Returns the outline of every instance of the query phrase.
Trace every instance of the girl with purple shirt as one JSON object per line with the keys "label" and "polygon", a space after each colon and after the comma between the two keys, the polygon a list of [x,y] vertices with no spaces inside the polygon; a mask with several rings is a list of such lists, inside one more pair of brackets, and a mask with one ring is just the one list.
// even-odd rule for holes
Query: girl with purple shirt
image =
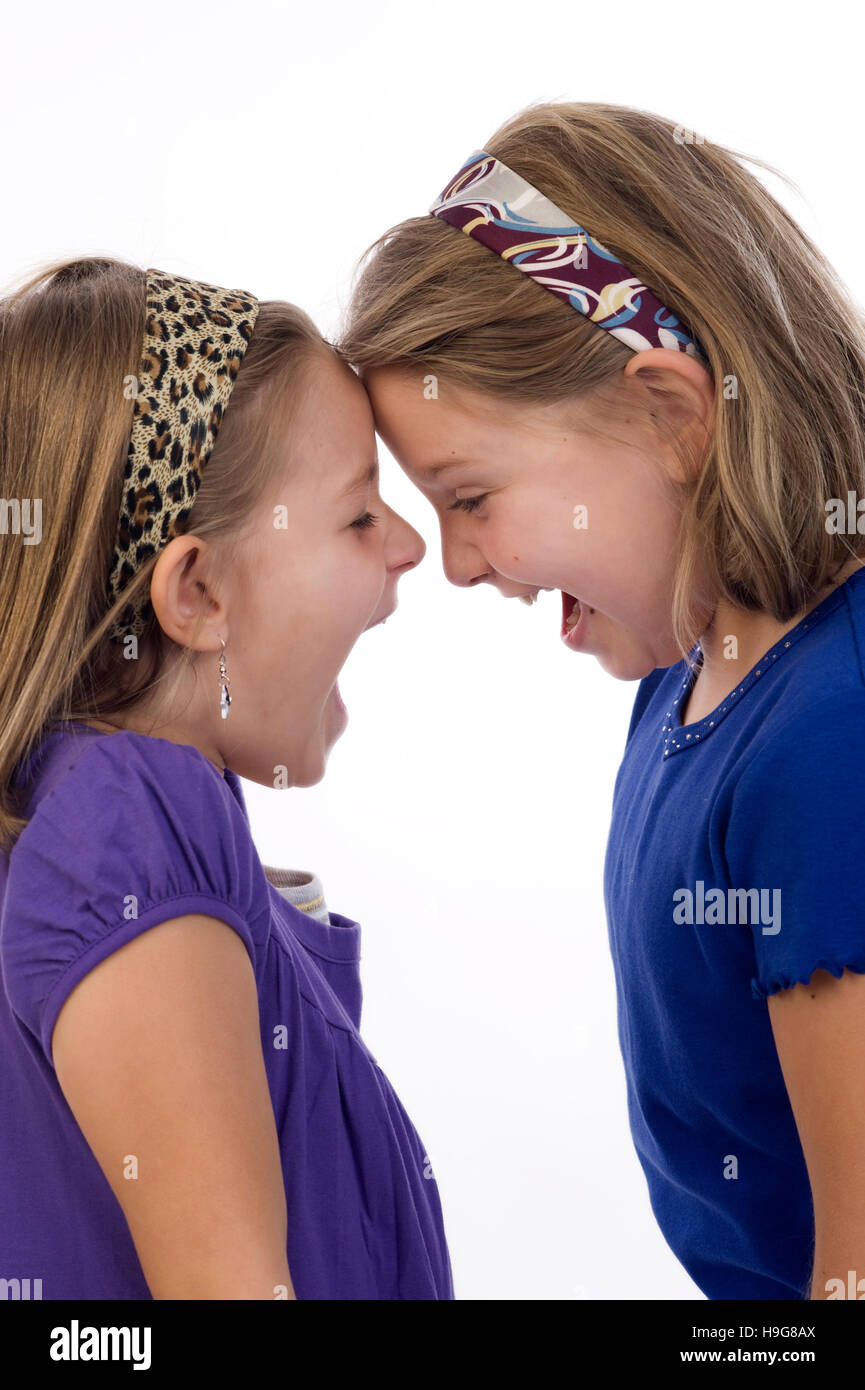
{"label": "girl with purple shirt", "polygon": [[39,542],[9,531],[0,537],[0,971],[0,1274],[14,1292],[37,1287],[43,1299],[452,1299],[454,1290],[431,1158],[360,1032],[359,923],[327,908],[317,879],[261,864],[253,842],[240,778],[277,788],[316,784],[347,721],[336,678],[357,637],[394,611],[398,578],[424,558],[423,539],[379,497],[373,421],[364,388],[298,308],[102,258],[53,265],[0,302],[0,420],[4,489],[39,502]]}

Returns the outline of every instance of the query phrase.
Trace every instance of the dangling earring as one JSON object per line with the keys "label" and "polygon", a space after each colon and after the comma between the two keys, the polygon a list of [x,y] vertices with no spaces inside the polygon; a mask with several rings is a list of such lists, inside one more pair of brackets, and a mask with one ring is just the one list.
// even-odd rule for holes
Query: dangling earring
{"label": "dangling earring", "polygon": [[227,689],[231,679],[227,677],[225,659],[225,641],[220,637],[222,644],[222,651],[219,658],[219,681],[221,686],[220,697],[220,705],[221,717],[225,720],[228,716],[230,703],[232,698]]}

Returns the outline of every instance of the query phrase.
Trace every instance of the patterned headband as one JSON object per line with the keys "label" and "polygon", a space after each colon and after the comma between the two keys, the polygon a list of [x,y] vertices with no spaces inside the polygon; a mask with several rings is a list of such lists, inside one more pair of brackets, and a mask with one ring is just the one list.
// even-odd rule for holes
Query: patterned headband
{"label": "patterned headband", "polygon": [[[245,291],[228,289],[154,269],[146,270],[146,317],[132,428],[125,470],[116,545],[107,587],[109,602],[116,601],[145,560],[183,532],[212,449],[258,315],[259,299]],[[141,634],[152,607],[146,590],[135,603],[128,603],[109,630],[112,639]]]}
{"label": "patterned headband", "polygon": [[429,208],[429,213],[461,229],[603,328],[636,352],[659,347],[682,350],[708,365],[706,353],[675,317],[629,268],[526,180],[483,149],[474,151]]}

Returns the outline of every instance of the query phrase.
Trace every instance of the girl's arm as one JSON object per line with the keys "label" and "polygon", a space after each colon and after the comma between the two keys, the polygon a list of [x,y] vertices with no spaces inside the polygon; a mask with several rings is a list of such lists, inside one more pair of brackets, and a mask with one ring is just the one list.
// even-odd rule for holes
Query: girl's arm
{"label": "girl's arm", "polygon": [[125,1214],[149,1289],[155,1299],[254,1299],[295,1298],[286,1258],[286,1206],[279,1147],[262,1052],[257,994],[252,966],[241,936],[218,918],[193,913],[167,921],[142,933],[101,962],[74,988],[59,1014],[52,1037],[53,1060],[61,1089]]}
{"label": "girl's arm", "polygon": [[839,1285],[827,1287],[828,1280],[841,1280],[845,1291],[835,1296],[865,1298],[865,1041],[865,975],[845,970],[840,979],[820,968],[809,981],[768,996],[768,1005],[776,1046],[809,1173],[815,1215],[815,1254],[810,1299],[826,1299]]}

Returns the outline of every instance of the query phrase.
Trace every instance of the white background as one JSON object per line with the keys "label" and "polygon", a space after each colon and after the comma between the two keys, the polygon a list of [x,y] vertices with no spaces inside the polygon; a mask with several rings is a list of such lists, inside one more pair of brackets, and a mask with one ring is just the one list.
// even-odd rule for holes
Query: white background
{"label": "white background", "polygon": [[[401,583],[399,613],[360,640],[339,680],[351,720],[318,787],[282,793],[243,783],[262,861],[319,873],[329,906],[363,923],[364,1034],[422,1135],[439,1181],[459,1299],[702,1298],[657,1231],[629,1132],[601,887],[612,792],[637,684],[618,682],[559,642],[560,596],[547,593],[530,609],[485,587],[459,591],[443,579],[435,514],[381,446],[384,497],[425,535],[427,560]],[[655,110],[721,143],[768,160],[796,180],[804,197],[756,171],[829,256],[856,295],[861,291],[861,20],[854,7],[729,4],[720,7],[619,3],[614,7],[436,4],[149,4],[30,5],[2,18],[0,281],[9,283],[53,258],[104,253],[301,304],[329,337],[336,335],[358,257],[392,223],[423,212],[467,156],[519,109],[536,100],[599,100]]]}

